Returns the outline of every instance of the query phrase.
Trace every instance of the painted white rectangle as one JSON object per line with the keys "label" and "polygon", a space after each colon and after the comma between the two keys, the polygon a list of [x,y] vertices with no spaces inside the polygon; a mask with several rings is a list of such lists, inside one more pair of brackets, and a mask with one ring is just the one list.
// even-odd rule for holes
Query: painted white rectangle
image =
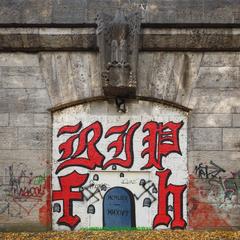
{"label": "painted white rectangle", "polygon": [[[112,104],[104,102],[96,102],[77,106],[55,113],[53,121],[53,168],[52,173],[53,195],[53,230],[66,230],[70,229],[114,227],[121,228],[129,227],[140,228],[144,227],[157,229],[172,228],[185,228],[187,223],[187,183],[188,179],[187,164],[187,117],[185,113],[174,108],[170,108],[160,104],[139,101],[138,104],[143,107],[136,113],[130,111],[125,114],[114,111]],[[93,109],[101,108],[101,114],[97,114]],[[129,103],[130,110],[133,103]]]}

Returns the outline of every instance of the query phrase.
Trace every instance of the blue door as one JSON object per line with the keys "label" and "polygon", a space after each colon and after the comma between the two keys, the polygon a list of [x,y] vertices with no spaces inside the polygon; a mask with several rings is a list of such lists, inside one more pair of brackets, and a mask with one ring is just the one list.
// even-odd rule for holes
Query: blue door
{"label": "blue door", "polygon": [[135,227],[135,206],[133,194],[127,189],[122,187],[115,187],[110,189],[109,189],[105,195],[103,201],[103,226],[106,227],[120,227],[118,228],[126,227],[128,228]]}

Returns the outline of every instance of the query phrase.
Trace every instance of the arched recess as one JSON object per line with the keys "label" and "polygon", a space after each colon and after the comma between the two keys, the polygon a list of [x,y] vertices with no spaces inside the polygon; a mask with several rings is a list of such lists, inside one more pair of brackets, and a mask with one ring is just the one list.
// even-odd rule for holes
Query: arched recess
{"label": "arched recess", "polygon": [[[132,193],[135,204],[135,228],[145,227],[154,229],[179,228],[184,229],[187,224],[187,183],[188,179],[187,164],[187,117],[189,109],[159,100],[139,97],[135,99],[125,99],[125,106],[116,107],[115,99],[89,99],[83,103],[76,102],[72,104],[53,109],[53,150],[52,155],[53,159],[52,180],[53,230],[78,230],[82,228],[104,227],[103,214],[103,198],[110,188],[123,188]],[[116,214],[126,214],[120,205]],[[113,198],[120,199],[127,196],[118,194]],[[53,211],[56,204],[61,207],[59,211]]]}

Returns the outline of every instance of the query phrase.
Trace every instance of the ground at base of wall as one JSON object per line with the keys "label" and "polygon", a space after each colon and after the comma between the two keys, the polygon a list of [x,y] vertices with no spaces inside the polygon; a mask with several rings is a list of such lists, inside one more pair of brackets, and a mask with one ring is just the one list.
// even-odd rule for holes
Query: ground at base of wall
{"label": "ground at base of wall", "polygon": [[62,239],[66,240],[70,240],[78,239],[76,240],[85,239],[83,240],[90,239],[105,239],[103,240],[110,239],[120,239],[149,240],[180,240],[178,239],[185,240],[240,240],[240,231],[175,231],[116,231],[90,231],[85,231],[71,232],[67,231],[63,232],[53,232],[29,233],[25,232],[17,233],[0,233],[0,240],[11,240],[15,239],[20,240],[27,240],[31,239],[36,240],[49,239],[54,240],[58,240]]}

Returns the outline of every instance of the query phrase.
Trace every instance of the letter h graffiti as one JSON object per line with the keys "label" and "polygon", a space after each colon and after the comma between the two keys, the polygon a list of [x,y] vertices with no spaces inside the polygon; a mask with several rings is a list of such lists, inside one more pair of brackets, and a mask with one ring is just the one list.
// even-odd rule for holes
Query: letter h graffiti
{"label": "letter h graffiti", "polygon": [[[171,223],[171,227],[172,229],[176,228],[180,228],[181,229],[185,228],[187,223],[186,222],[183,218],[183,194],[187,186],[185,185],[177,185],[169,184],[168,186],[168,180],[171,174],[171,170],[168,169],[161,172],[156,172],[156,174],[159,178],[158,193],[158,212],[154,219],[153,224],[153,228],[158,227],[156,226],[163,225],[167,226]],[[171,217],[168,213],[168,199],[170,194],[172,194],[173,198],[173,220]]]}

